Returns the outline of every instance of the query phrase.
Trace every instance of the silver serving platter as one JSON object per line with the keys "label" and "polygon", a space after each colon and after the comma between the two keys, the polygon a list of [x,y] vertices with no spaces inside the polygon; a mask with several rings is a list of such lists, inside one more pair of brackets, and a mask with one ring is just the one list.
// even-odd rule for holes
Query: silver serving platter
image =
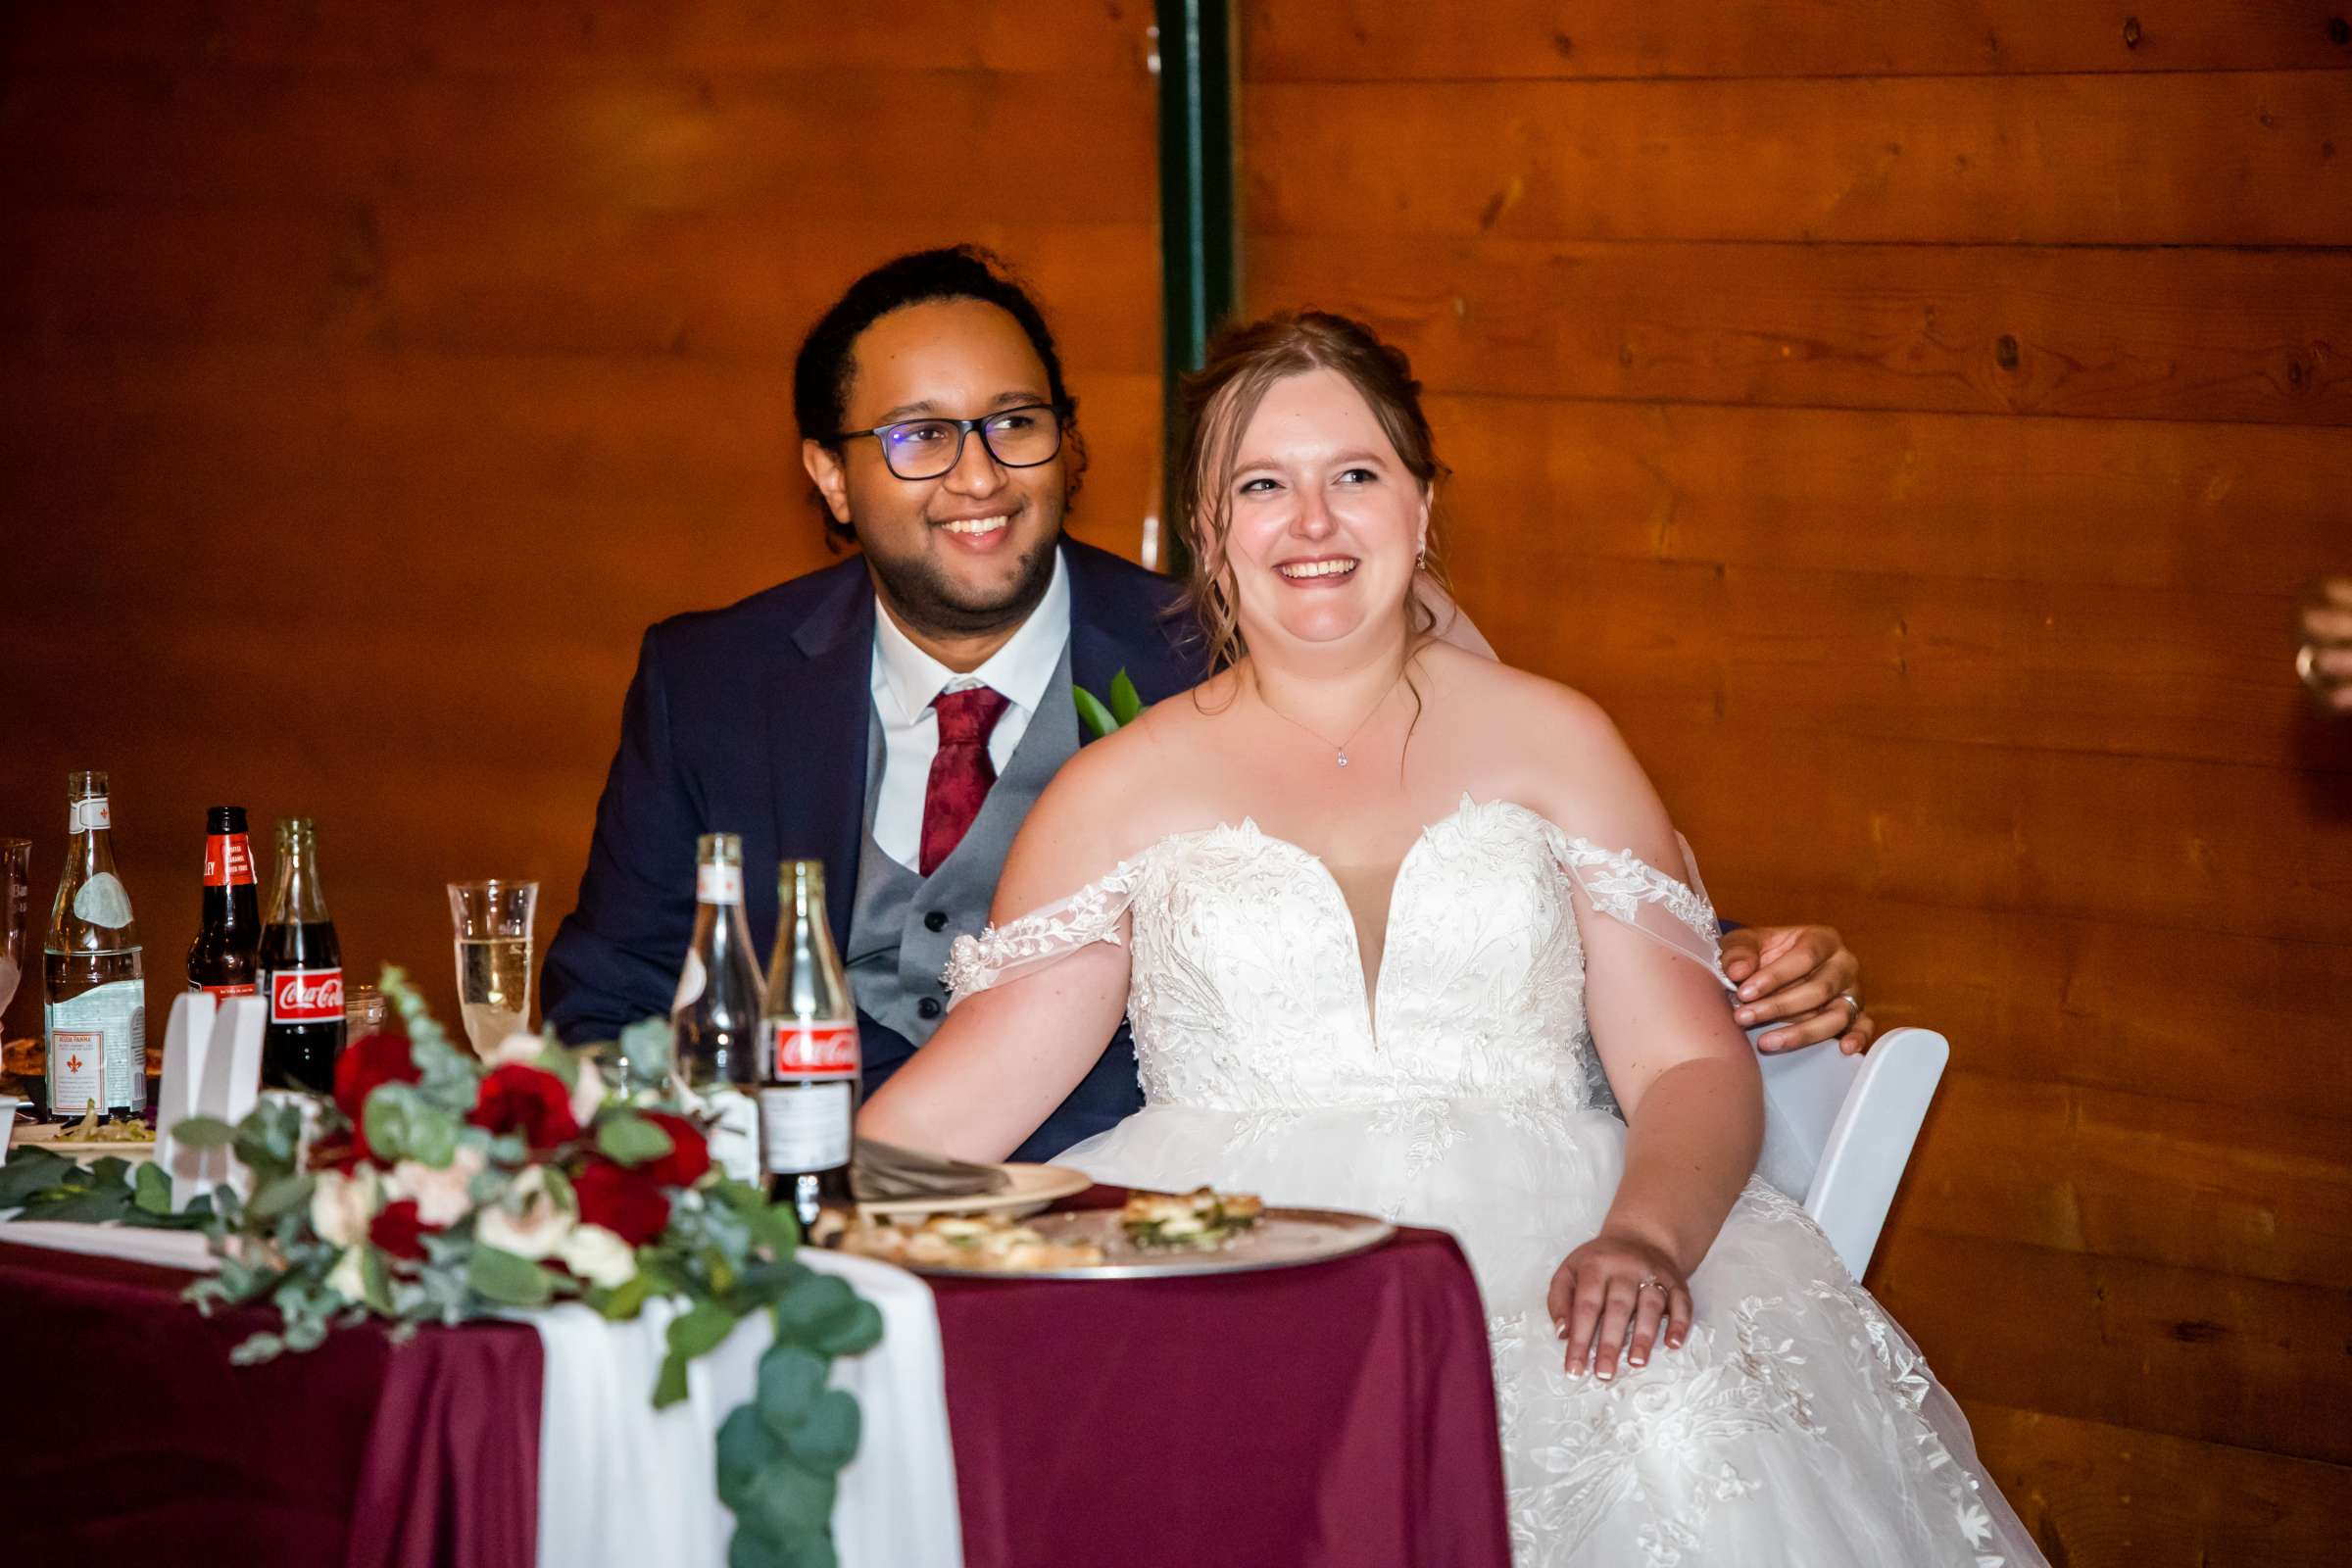
{"label": "silver serving platter", "polygon": [[1103,1250],[1103,1264],[1059,1269],[1010,1270],[932,1264],[906,1264],[915,1273],[947,1277],[1000,1280],[1118,1280],[1232,1274],[1304,1266],[1352,1255],[1383,1244],[1395,1234],[1395,1226],[1370,1216],[1338,1210],[1275,1207],[1266,1209],[1251,1232],[1216,1250],[1139,1249],[1124,1236],[1117,1207],[1037,1215],[1022,1222],[1050,1243],[1092,1241]]}

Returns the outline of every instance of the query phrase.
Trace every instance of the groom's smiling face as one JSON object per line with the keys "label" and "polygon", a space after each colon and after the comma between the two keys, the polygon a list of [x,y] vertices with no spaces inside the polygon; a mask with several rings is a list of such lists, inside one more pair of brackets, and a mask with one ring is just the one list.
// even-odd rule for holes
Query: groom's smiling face
{"label": "groom's smiling face", "polygon": [[[966,435],[954,466],[937,477],[909,480],[893,473],[879,440],[861,436],[841,443],[838,455],[815,442],[804,443],[805,462],[837,517],[852,524],[883,600],[910,630],[942,637],[974,637],[1019,624],[1049,586],[1067,497],[1069,446],[1034,466],[1008,466],[995,460],[976,430]],[[856,339],[843,429],[854,431],[925,418],[971,418],[1051,400],[1048,369],[1015,318],[994,304],[952,298],[904,307],[878,318]]]}

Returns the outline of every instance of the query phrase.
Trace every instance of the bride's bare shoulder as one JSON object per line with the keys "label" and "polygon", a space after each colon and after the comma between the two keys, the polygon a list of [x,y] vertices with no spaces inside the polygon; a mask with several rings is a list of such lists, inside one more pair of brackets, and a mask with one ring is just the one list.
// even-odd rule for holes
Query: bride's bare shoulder
{"label": "bride's bare shoulder", "polygon": [[1089,741],[1057,771],[1030,812],[1021,835],[1039,849],[1053,844],[1060,857],[1115,863],[1175,829],[1201,757],[1192,741],[1204,708],[1214,711],[1216,696],[1206,686],[1160,701],[1106,736]]}
{"label": "bride's bare shoulder", "polygon": [[1583,753],[1595,746],[1622,746],[1613,721],[1597,702],[1574,688],[1535,672],[1439,643],[1421,652],[1420,661],[1452,701],[1473,722],[1486,726],[1500,720],[1512,720],[1507,732],[1539,747]]}

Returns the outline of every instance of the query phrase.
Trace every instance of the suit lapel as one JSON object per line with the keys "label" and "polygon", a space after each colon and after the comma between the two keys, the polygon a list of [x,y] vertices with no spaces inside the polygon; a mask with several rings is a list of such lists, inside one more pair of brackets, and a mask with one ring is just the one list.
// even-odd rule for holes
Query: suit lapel
{"label": "suit lapel", "polygon": [[770,762],[778,857],[821,858],[825,868],[828,916],[837,951],[846,951],[861,842],[871,716],[873,592],[860,559],[832,568],[839,578],[792,634],[804,662],[780,674],[766,692],[766,741]]}
{"label": "suit lapel", "polygon": [[[1179,642],[1185,623],[1167,614],[1164,597],[1138,590],[1137,583],[1147,581],[1131,565],[1084,546],[1065,542],[1064,553],[1070,566],[1072,679],[1107,704],[1112,680],[1124,668],[1148,704],[1190,688],[1202,677]],[[1082,743],[1093,735],[1081,726]]]}

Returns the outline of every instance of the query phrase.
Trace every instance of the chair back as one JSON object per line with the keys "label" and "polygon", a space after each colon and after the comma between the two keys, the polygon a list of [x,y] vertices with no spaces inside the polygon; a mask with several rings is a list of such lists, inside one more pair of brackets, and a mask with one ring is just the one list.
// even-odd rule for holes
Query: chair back
{"label": "chair back", "polygon": [[1859,1280],[1869,1262],[1933,1097],[1949,1058],[1949,1043],[1938,1033],[1919,1028],[1900,1028],[1886,1032],[1861,1056],[1845,1056],[1831,1042],[1760,1059],[1767,1106],[1765,1143],[1758,1173],[1800,1202],[1822,1227],[1849,1271]]}

